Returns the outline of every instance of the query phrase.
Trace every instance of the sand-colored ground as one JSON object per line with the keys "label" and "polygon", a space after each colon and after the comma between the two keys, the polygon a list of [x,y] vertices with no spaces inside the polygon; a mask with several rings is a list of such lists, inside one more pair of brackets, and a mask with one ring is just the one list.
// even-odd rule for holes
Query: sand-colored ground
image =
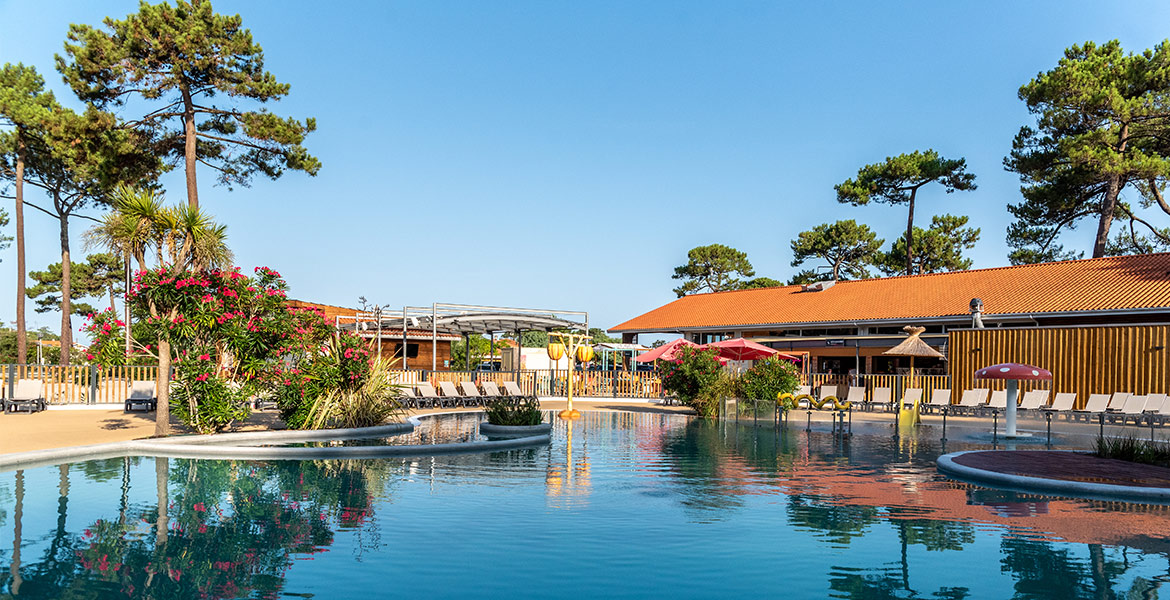
{"label": "sand-colored ground", "polygon": [[[0,414],[0,454],[147,438],[154,435],[155,425],[154,412],[140,412],[126,413],[119,409],[52,409],[34,414]],[[573,402],[579,410],[690,413],[690,408],[667,406],[641,401],[595,399]],[[278,429],[284,426],[274,411],[259,411],[252,414],[248,421],[235,427],[232,431]],[[1098,426],[1094,423],[1074,423],[1061,420],[1053,420],[1053,432],[1088,439],[1097,434]],[[991,418],[950,417],[947,424],[955,431],[991,430]],[[893,414],[880,412],[853,412],[853,424],[873,426],[892,423]],[[1106,433],[1144,436],[1146,431],[1130,426],[1123,431],[1120,427],[1106,425]],[[1043,420],[1022,420],[1020,428],[1038,433],[1045,429]],[[825,411],[813,411],[812,421],[828,428],[829,413]],[[542,408],[561,411],[566,405],[564,400],[542,400]],[[410,414],[424,414],[457,410],[482,410],[477,408],[413,410]],[[923,415],[923,424],[938,426],[942,418],[936,415]],[[793,411],[790,417],[793,423],[804,423],[807,416],[804,411]],[[1158,439],[1165,439],[1169,432],[1160,427],[1155,431]],[[172,420],[174,433],[189,433],[180,425]],[[998,424],[1002,433],[1002,418]]]}

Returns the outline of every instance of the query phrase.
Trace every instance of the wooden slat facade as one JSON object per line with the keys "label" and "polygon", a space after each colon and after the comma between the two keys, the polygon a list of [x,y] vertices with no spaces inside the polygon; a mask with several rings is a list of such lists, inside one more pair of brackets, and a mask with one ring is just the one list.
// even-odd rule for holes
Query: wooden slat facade
{"label": "wooden slat facade", "polygon": [[1170,325],[1001,328],[954,330],[949,332],[948,355],[953,389],[952,398],[959,398],[963,390],[975,388],[1004,389],[1003,381],[973,379],[975,371],[983,367],[1006,362],[1025,363],[1049,370],[1054,374],[1051,382],[1028,383],[1020,389],[1050,389],[1053,394],[1071,392],[1077,393],[1077,408],[1082,407],[1089,394],[1123,392],[1138,394],[1170,393]]}

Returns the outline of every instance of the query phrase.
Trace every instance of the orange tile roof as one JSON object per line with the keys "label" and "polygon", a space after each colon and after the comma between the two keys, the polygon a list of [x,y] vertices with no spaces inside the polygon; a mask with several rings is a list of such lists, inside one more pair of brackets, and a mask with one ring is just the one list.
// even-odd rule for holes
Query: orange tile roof
{"label": "orange tile roof", "polygon": [[1162,253],[1037,264],[932,274],[840,282],[821,292],[803,292],[801,286],[794,286],[689,295],[613,327],[610,332],[667,331],[694,328],[867,321],[968,315],[971,298],[982,298],[987,315],[1112,311],[1116,310],[1170,308],[1170,253]]}

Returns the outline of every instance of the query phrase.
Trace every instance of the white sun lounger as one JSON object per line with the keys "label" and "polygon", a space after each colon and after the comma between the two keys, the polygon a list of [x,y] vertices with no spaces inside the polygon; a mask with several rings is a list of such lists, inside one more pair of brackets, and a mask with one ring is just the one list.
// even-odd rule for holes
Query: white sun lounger
{"label": "white sun lounger", "polygon": [[901,403],[903,409],[913,409],[915,403],[918,402],[921,406],[921,401],[923,394],[923,390],[920,388],[911,388],[904,391]]}
{"label": "white sun lounger", "polygon": [[849,405],[850,409],[863,406],[865,402],[865,396],[866,388],[863,386],[852,386],[848,388],[846,395],[845,400]]}
{"label": "white sun lounger", "polygon": [[443,406],[453,407],[461,405],[464,401],[464,397],[459,391],[453,382],[449,381],[439,381],[439,388],[442,395],[440,399]]}
{"label": "white sun lounger", "polygon": [[1150,394],[1147,402],[1146,409],[1150,423],[1157,422],[1163,425],[1170,416],[1170,397],[1166,394]]}
{"label": "white sun lounger", "polygon": [[920,405],[921,409],[925,412],[929,412],[940,411],[950,406],[951,390],[947,388],[940,388],[932,391],[929,401]]}
{"label": "white sun lounger", "polygon": [[521,390],[516,382],[512,381],[503,381],[504,390],[508,397],[512,398],[518,401],[522,399],[530,398],[536,401],[537,397],[533,395],[526,394]]}
{"label": "white sun lounger", "polygon": [[1144,395],[1129,394],[1122,408],[1118,411],[1106,412],[1111,422],[1116,422],[1119,418],[1123,426],[1128,420],[1132,419],[1135,425],[1140,425],[1145,416],[1145,412],[1147,404],[1148,396]]}
{"label": "white sun lounger", "polygon": [[484,405],[484,398],[480,393],[475,383],[471,381],[462,381],[459,385],[463,395],[465,405]]}
{"label": "white sun lounger", "polygon": [[891,387],[879,387],[873,389],[870,401],[863,405],[867,408],[877,407],[879,406],[889,410],[893,405],[893,392]]}
{"label": "white sun lounger", "polygon": [[415,389],[417,393],[416,403],[420,407],[435,407],[441,405],[441,398],[430,382],[416,384]]}
{"label": "white sun lounger", "polygon": [[26,411],[30,413],[45,410],[46,404],[43,391],[44,387],[43,381],[31,379],[21,379],[16,382],[12,397],[3,401],[4,412],[13,412]]}
{"label": "white sun lounger", "polygon": [[1050,390],[1032,390],[1025,393],[1019,404],[1019,409],[1025,411],[1034,411],[1039,410],[1047,406],[1050,394]]}
{"label": "white sun lounger", "polygon": [[1058,393],[1050,406],[1041,408],[1042,412],[1058,415],[1063,414],[1067,419],[1071,419],[1073,415],[1073,408],[1077,397],[1075,393],[1067,392],[1065,393]]}
{"label": "white sun lounger", "polygon": [[989,389],[982,388],[965,390],[962,395],[958,404],[952,406],[951,410],[960,413],[975,413],[986,406],[990,392]]}
{"label": "white sun lounger", "polygon": [[1127,392],[1116,392],[1112,395],[1105,411],[1123,411],[1126,402],[1132,394]]}
{"label": "white sun lounger", "polygon": [[124,412],[134,411],[137,406],[149,411],[157,409],[157,400],[155,392],[155,382],[151,381],[133,381],[127,398],[124,404]]}
{"label": "white sun lounger", "polygon": [[1105,413],[1110,402],[1110,396],[1107,394],[1091,394],[1083,408],[1079,410],[1072,410],[1073,417],[1078,420],[1083,416],[1086,420],[1090,420],[1092,416]]}

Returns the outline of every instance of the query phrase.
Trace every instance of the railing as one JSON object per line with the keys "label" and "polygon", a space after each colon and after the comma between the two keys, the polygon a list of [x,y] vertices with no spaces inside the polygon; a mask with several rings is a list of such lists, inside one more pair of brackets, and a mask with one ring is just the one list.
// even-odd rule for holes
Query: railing
{"label": "railing", "polygon": [[[491,381],[499,385],[506,381],[516,382],[522,392],[539,396],[566,396],[568,389],[568,372],[564,370],[529,370],[494,372],[472,371],[432,371],[411,370],[394,372],[395,382],[410,385],[426,382],[436,385],[441,381],[457,382],[472,381],[478,384]],[[595,371],[574,371],[572,379],[574,397],[595,397],[645,399],[657,399],[663,397],[661,377],[655,372]]]}
{"label": "railing", "polygon": [[[892,399],[896,400],[901,398],[907,388],[911,386],[923,389],[922,402],[929,402],[935,389],[951,389],[951,378],[946,375],[915,375],[912,382],[910,375],[847,375],[812,373],[801,375],[802,385],[811,386],[814,394],[821,385],[838,386],[837,395],[844,399],[846,392],[846,386],[862,386],[866,388],[866,401],[872,400],[874,389],[881,388],[890,388],[892,392]],[[959,399],[958,395],[952,394],[951,403],[956,403]]]}
{"label": "railing", "polygon": [[58,405],[108,403],[122,403],[128,397],[131,381],[154,381],[157,376],[158,366],[121,366],[73,365],[63,367],[58,365],[28,365],[9,364],[0,366],[0,396],[10,398],[14,393],[16,382],[22,379],[42,380],[45,399],[50,404]]}

